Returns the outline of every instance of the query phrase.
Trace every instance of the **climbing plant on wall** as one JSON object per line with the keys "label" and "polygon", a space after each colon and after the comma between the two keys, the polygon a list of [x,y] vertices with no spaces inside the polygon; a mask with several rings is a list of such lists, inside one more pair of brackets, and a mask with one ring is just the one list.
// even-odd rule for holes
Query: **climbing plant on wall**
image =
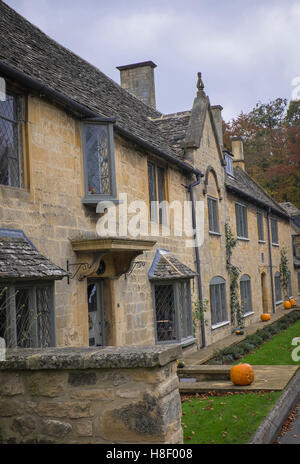
{"label": "climbing plant on wall", "polygon": [[288,292],[289,294],[288,288],[289,290],[290,275],[289,264],[287,256],[287,252],[285,248],[284,247],[281,251],[281,255],[280,268],[279,267],[280,273],[280,278],[281,284],[284,294],[285,301],[286,300],[288,300]]}
{"label": "climbing plant on wall", "polygon": [[236,246],[237,240],[233,235],[230,225],[227,223],[225,223],[226,252],[226,267],[230,277],[230,298],[231,320],[232,325],[243,326],[241,306],[239,300],[238,288],[239,286],[238,281],[239,283],[240,268],[231,262],[233,249]]}

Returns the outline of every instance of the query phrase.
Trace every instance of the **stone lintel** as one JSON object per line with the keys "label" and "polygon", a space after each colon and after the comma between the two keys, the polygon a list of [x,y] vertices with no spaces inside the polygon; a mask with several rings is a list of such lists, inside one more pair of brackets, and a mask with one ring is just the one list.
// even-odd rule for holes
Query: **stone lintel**
{"label": "stone lintel", "polygon": [[163,366],[178,359],[181,355],[182,351],[181,345],[175,344],[160,346],[162,345],[145,346],[130,346],[120,347],[110,346],[103,348],[94,348],[84,347],[80,348],[70,347],[35,349],[8,349],[6,353],[6,360],[0,362],[0,370],[43,370],[76,369],[109,369],[132,368],[147,368]]}

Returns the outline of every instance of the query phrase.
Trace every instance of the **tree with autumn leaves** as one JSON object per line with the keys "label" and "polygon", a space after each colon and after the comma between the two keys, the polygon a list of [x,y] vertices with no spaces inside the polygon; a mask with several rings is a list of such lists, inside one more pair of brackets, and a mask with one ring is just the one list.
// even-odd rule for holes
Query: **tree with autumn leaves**
{"label": "tree with autumn leaves", "polygon": [[279,202],[290,201],[300,209],[300,100],[293,100],[289,102],[282,98],[278,98],[265,104],[260,102],[248,113],[242,113],[231,121],[223,122],[224,142],[225,148],[231,149],[231,137],[240,135],[243,139],[246,169],[249,174],[258,182]]}

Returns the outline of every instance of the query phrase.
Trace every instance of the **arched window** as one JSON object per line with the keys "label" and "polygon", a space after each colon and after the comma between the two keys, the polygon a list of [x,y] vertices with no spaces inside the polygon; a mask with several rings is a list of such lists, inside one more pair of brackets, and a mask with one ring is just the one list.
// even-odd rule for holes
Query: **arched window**
{"label": "arched window", "polygon": [[225,279],[219,276],[215,276],[210,282],[209,288],[210,290],[210,296],[211,318],[211,322],[212,326],[228,321],[226,299],[226,284]]}
{"label": "arched window", "polygon": [[245,274],[241,277],[240,282],[241,306],[242,310],[242,314],[245,315],[253,312],[252,302],[251,285],[251,279],[249,275]]}
{"label": "arched window", "polygon": [[280,302],[282,301],[281,284],[280,277],[280,273],[278,272],[276,272],[274,277],[275,283],[275,291],[276,303]]}

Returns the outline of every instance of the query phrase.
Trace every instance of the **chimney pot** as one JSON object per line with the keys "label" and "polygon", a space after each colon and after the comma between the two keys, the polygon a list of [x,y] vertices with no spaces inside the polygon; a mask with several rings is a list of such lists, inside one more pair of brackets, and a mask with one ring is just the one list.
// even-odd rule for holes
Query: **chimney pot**
{"label": "chimney pot", "polygon": [[138,98],[151,107],[156,108],[155,96],[155,92],[154,69],[157,65],[151,61],[146,61],[117,67],[120,72],[121,87],[134,94]]}

